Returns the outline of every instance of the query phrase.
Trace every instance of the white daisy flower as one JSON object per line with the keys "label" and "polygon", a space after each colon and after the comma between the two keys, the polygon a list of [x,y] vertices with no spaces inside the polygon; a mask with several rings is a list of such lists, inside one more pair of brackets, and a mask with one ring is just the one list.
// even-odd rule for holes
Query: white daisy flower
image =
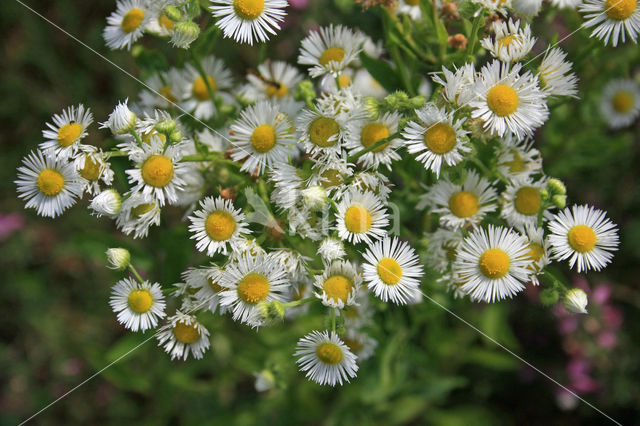
{"label": "white daisy flower", "polygon": [[454,268],[457,280],[463,283],[461,290],[470,295],[472,300],[479,301],[492,302],[513,296],[525,288],[524,284],[528,282],[530,272],[528,268],[530,261],[528,254],[528,243],[526,238],[509,229],[490,225],[485,229],[479,228],[472,231],[469,236],[464,239],[458,250]]}
{"label": "white daisy flower", "polygon": [[301,41],[301,47],[298,59],[298,64],[312,66],[308,73],[313,77],[318,77],[328,73],[336,77],[351,63],[356,59],[362,47],[364,41],[361,35],[355,33],[350,29],[341,25],[335,26],[331,25],[328,27],[323,27],[316,31],[311,31],[307,37]]}
{"label": "white daisy flower", "polygon": [[446,100],[455,106],[462,107],[467,105],[475,96],[473,89],[476,79],[476,73],[473,64],[468,63],[457,69],[454,67],[454,73],[443,66],[442,69],[442,78],[436,73],[432,73],[432,78],[434,82],[443,86],[442,95]]}
{"label": "white daisy flower", "polygon": [[220,285],[222,275],[224,270],[213,264],[207,267],[197,268],[190,268],[182,274],[182,278],[189,288],[193,290],[194,305],[206,309],[213,313],[219,310],[220,314],[226,313],[226,308],[220,305],[220,293],[227,289]]}
{"label": "white daisy flower", "polygon": [[229,247],[234,251],[238,249],[238,243],[245,239],[246,235],[251,233],[245,220],[245,216],[240,209],[235,209],[231,200],[226,200],[221,197],[208,197],[200,202],[201,209],[196,211],[188,219],[192,222],[188,230],[194,234],[190,238],[196,240],[196,248],[202,252],[206,252],[208,256],[212,256],[219,252],[226,255]]}
{"label": "white daisy flower", "polygon": [[569,259],[570,269],[576,264],[578,272],[603,269],[613,258],[613,251],[617,250],[619,242],[616,225],[607,218],[605,212],[586,205],[578,206],[574,205],[571,209],[567,208],[555,215],[548,225],[550,233],[549,238],[554,258],[560,261]]}
{"label": "white daisy flower", "polygon": [[293,282],[301,282],[307,280],[308,276],[307,271],[307,262],[313,260],[309,257],[301,254],[293,249],[283,248],[278,248],[269,253],[274,262],[287,273],[287,278]]}
{"label": "white daisy flower", "polygon": [[487,37],[481,40],[481,45],[491,53],[495,57],[504,62],[516,62],[522,60],[531,50],[536,41],[536,37],[532,37],[530,25],[525,23],[522,27],[519,20],[514,21],[510,18],[508,22],[493,22],[492,27],[495,34],[495,38]]}
{"label": "white daisy flower", "polygon": [[147,281],[139,283],[128,277],[121,280],[113,286],[109,303],[113,310],[117,315],[118,322],[134,332],[155,328],[159,319],[164,317],[165,302],[161,286],[157,283],[152,284]]}
{"label": "white daisy flower", "polygon": [[81,145],[79,153],[74,161],[74,165],[76,170],[79,174],[86,182],[83,191],[90,195],[97,194],[101,191],[100,182],[109,187],[112,184],[114,176],[114,172],[111,168],[107,155],[101,150],[91,145]]}
{"label": "white daisy flower", "polygon": [[342,118],[335,114],[320,107],[315,110],[304,109],[298,116],[296,120],[296,127],[300,133],[300,142],[304,144],[305,150],[309,155],[335,156],[339,155],[343,149],[343,141],[346,135],[346,123]]}
{"label": "white daisy flower", "polygon": [[373,355],[378,343],[377,341],[361,331],[353,329],[348,329],[344,337],[344,342],[351,351],[356,355],[359,360],[363,361],[369,358]]}
{"label": "white daisy flower", "polygon": [[123,102],[119,102],[109,116],[106,122],[101,123],[100,128],[109,128],[114,136],[122,135],[134,130],[137,120],[137,115],[128,108],[128,98]]}
{"label": "white daisy flower", "polygon": [[161,218],[159,202],[150,195],[146,195],[142,193],[132,193],[129,197],[122,202],[122,206],[116,220],[116,225],[121,231],[127,235],[134,234],[134,238],[143,238],[147,236],[150,225],[159,226]]}
{"label": "white daisy flower", "polygon": [[523,227],[529,225],[536,225],[538,221],[538,215],[544,213],[542,209],[542,201],[541,190],[546,187],[546,179],[535,181],[528,177],[520,177],[510,181],[501,195],[502,199],[502,207],[500,215],[506,220],[508,224],[514,227]]}
{"label": "white daisy flower", "polygon": [[120,194],[115,189],[107,189],[94,197],[91,201],[89,208],[94,211],[96,217],[100,217],[103,215],[114,218],[119,214],[122,206],[122,202]]}
{"label": "white daisy flower", "polygon": [[307,186],[319,185],[323,187],[334,201],[340,200],[346,191],[345,181],[354,175],[354,165],[347,162],[345,151],[341,157],[321,156],[312,167],[312,173],[307,182]]}
{"label": "white daisy flower", "polygon": [[510,179],[525,177],[538,174],[542,174],[542,157],[539,151],[533,147],[534,140],[530,139],[519,140],[513,134],[506,134],[501,140],[496,153],[497,161],[497,169],[502,175]]}
{"label": "white daisy flower", "polygon": [[337,206],[337,221],[336,228],[340,238],[355,244],[363,241],[369,244],[384,237],[387,233],[384,229],[389,223],[388,216],[380,199],[371,192],[364,192],[348,191]]}
{"label": "white daisy flower", "polygon": [[352,353],[347,346],[338,336],[335,332],[320,331],[313,331],[299,340],[296,349],[294,356],[300,357],[297,361],[301,372],[306,372],[307,378],[321,385],[327,385],[334,386],[338,384],[342,385],[344,381],[349,382],[349,379],[355,378],[358,367],[356,363],[357,356]]}
{"label": "white daisy flower", "polygon": [[533,226],[527,226],[521,234],[525,235],[528,240],[528,257],[531,262],[528,267],[530,271],[530,276],[531,282],[535,285],[539,285],[539,281],[538,276],[550,262],[550,252],[551,246],[548,238],[545,238],[544,229]]}
{"label": "white daisy flower", "polygon": [[342,309],[346,306],[354,305],[362,283],[362,277],[355,265],[348,261],[336,260],[329,265],[321,275],[316,275],[314,285],[319,290],[314,295],[320,299],[325,306]]}
{"label": "white daisy flower", "polygon": [[467,142],[467,131],[462,128],[465,118],[454,121],[454,111],[447,113],[445,108],[438,109],[433,103],[428,103],[416,112],[419,122],[411,121],[405,126],[402,135],[407,141],[407,151],[412,154],[416,154],[416,160],[422,163],[427,170],[431,170],[438,178],[443,165],[454,166],[462,160],[463,154],[472,151]]}
{"label": "white daisy flower", "polygon": [[168,72],[162,72],[155,74],[145,81],[145,90],[141,91],[139,96],[141,105],[147,109],[164,108],[168,108],[178,104],[182,95],[180,91],[182,87],[186,84],[181,72],[175,68],[171,68]]}
{"label": "white daisy flower", "polygon": [[378,297],[385,302],[390,301],[397,304],[406,304],[413,299],[415,292],[419,290],[420,280],[424,273],[414,249],[407,243],[400,241],[397,237],[391,238],[387,237],[371,245],[363,255],[365,262],[363,266],[363,276],[368,288]]}
{"label": "white daisy flower", "polygon": [[149,22],[147,24],[145,30],[149,32],[153,33],[162,37],[170,36],[174,27],[176,22],[169,18],[164,12],[164,7],[169,5],[174,6],[178,3],[178,0],[152,0],[147,2],[150,16]]}
{"label": "white daisy flower", "polygon": [[259,175],[263,174],[265,168],[270,168],[279,163],[285,163],[292,152],[292,147],[296,142],[289,122],[276,105],[269,101],[260,101],[256,105],[250,106],[243,110],[239,118],[230,127],[231,140],[233,147],[231,158],[236,161],[244,160],[240,170]]}
{"label": "white daisy flower", "polygon": [[455,260],[458,247],[463,239],[463,235],[459,230],[453,231],[443,228],[439,228],[432,233],[426,235],[428,242],[428,247],[426,259],[426,264],[440,273],[444,273]]}
{"label": "white daisy flower", "polygon": [[370,303],[369,297],[370,293],[366,291],[360,291],[356,298],[356,302],[354,305],[346,306],[342,312],[344,316],[345,326],[348,329],[360,329],[372,325],[374,310]]}
{"label": "white daisy flower", "polygon": [[150,195],[157,199],[161,207],[165,204],[175,204],[178,200],[178,192],[182,190],[185,184],[184,177],[190,166],[181,162],[183,144],[173,144],[165,148],[162,140],[158,137],[152,136],[149,144],[143,143],[140,148],[129,153],[130,160],[137,164],[137,168],[126,170],[129,182],[132,186],[132,191]]}
{"label": "white daisy flower", "polygon": [[553,48],[547,50],[538,69],[538,77],[542,91],[551,96],[569,96],[577,98],[577,88],[578,78],[572,71],[573,64],[569,61],[566,61],[566,53],[559,48]]}
{"label": "white daisy flower", "polygon": [[337,76],[330,74],[326,74],[322,76],[319,83],[319,87],[321,92],[326,93],[334,93],[351,86],[353,82],[354,71],[350,68],[346,68],[340,72]]}
{"label": "white daisy flower", "polygon": [[[349,122],[346,127],[346,132],[345,145],[349,150],[349,155],[354,155],[363,150],[370,147],[383,139],[386,139],[397,133],[401,115],[396,112],[388,112],[374,120],[354,120]],[[395,152],[402,144],[402,140],[397,137],[387,141],[381,146],[362,155],[358,160],[364,168],[370,168],[377,169],[380,164],[387,166],[387,168],[391,169],[391,162],[401,159],[400,155]]]}
{"label": "white daisy flower", "polygon": [[321,243],[318,249],[318,254],[320,255],[324,262],[330,263],[335,260],[342,259],[346,254],[343,242],[339,238],[327,237]]}
{"label": "white daisy flower", "polygon": [[508,131],[512,132],[519,138],[532,134],[535,129],[543,124],[548,116],[548,109],[545,99],[545,94],[539,89],[536,78],[529,72],[519,75],[521,64],[508,65],[496,60],[483,67],[474,87],[477,96],[476,100],[470,103],[473,118],[480,118],[484,123],[483,128],[491,133],[502,136]]}
{"label": "white daisy flower", "polygon": [[77,108],[74,106],[69,107],[60,114],[55,114],[52,118],[53,123],[46,123],[48,129],[42,130],[42,135],[47,140],[39,145],[45,155],[52,156],[64,160],[70,157],[73,159],[80,146],[80,141],[88,135],[87,130],[88,126],[93,122],[93,115],[89,109],[80,104]]}
{"label": "white daisy flower", "polygon": [[23,159],[23,165],[17,169],[18,175],[16,180],[18,197],[27,201],[25,208],[34,208],[40,216],[55,218],[75,204],[77,198],[81,197],[84,183],[82,178],[76,172],[72,162],[68,162],[43,155],[41,151],[32,152]]}
{"label": "white daisy flower", "polygon": [[587,28],[595,27],[590,36],[603,40],[606,46],[611,41],[613,46],[616,47],[619,41],[625,44],[627,35],[634,43],[637,43],[638,33],[640,33],[640,8],[637,0],[586,0],[577,8],[584,15],[585,21],[583,26]]}
{"label": "white daisy flower", "polygon": [[628,126],[634,122],[640,115],[640,86],[634,80],[628,79],[616,79],[607,83],[603,92],[600,104],[600,110],[610,127],[616,129]]}
{"label": "white daisy flower", "polygon": [[229,139],[224,135],[229,132],[226,130],[219,130],[213,131],[206,128],[199,132],[194,132],[201,144],[207,147],[209,151],[214,152],[219,152],[223,153],[226,152],[230,145]]}
{"label": "white daisy flower", "polygon": [[263,43],[270,39],[270,34],[275,35],[286,15],[285,9],[288,5],[287,0],[211,0],[212,4],[210,8],[214,17],[219,18],[216,24],[224,33],[224,37],[233,38],[236,42],[252,44],[256,41]]}
{"label": "white daisy flower", "polygon": [[242,256],[227,266],[221,279],[220,284],[227,289],[220,293],[221,305],[226,307],[233,312],[233,320],[250,325],[255,328],[263,325],[264,321],[260,314],[259,303],[264,302],[270,302],[274,301],[285,302],[290,286],[285,271],[280,268],[272,257],[268,256]]}
{"label": "white daisy flower", "polygon": [[197,119],[207,120],[217,114],[216,104],[215,99],[211,99],[209,88],[215,97],[220,97],[226,103],[233,103],[233,97],[226,92],[232,88],[231,72],[227,69],[222,61],[212,56],[207,56],[200,63],[206,77],[206,81],[194,66],[187,64],[183,73],[183,84],[181,88],[182,98],[182,108],[193,113]]}
{"label": "white daisy flower", "polygon": [[524,17],[529,19],[532,18],[538,14],[541,8],[542,4],[542,0],[512,0],[512,9],[514,13],[518,16]]}
{"label": "white daisy flower", "polygon": [[163,346],[165,351],[171,355],[171,359],[180,359],[186,361],[190,353],[196,359],[201,359],[205,351],[210,347],[209,332],[203,325],[198,322],[195,316],[190,315],[177,311],[175,315],[169,318],[166,325],[159,330],[157,336],[159,346]]}
{"label": "white daisy flower", "polygon": [[283,61],[267,61],[258,66],[257,73],[249,73],[247,76],[249,83],[244,89],[242,94],[252,101],[269,100],[279,101],[293,96],[293,92],[303,76],[295,67]]}
{"label": "white daisy flower", "polygon": [[465,182],[461,185],[455,184],[445,178],[439,181],[425,194],[421,198],[419,206],[429,205],[434,213],[440,214],[440,224],[455,230],[459,228],[480,223],[486,214],[495,210],[497,206],[495,202],[497,198],[496,192],[487,179],[480,177],[475,171],[469,171]]}
{"label": "white daisy flower", "polygon": [[274,204],[280,208],[286,210],[293,208],[300,199],[302,190],[304,187],[304,180],[302,176],[302,171],[292,165],[285,163],[278,163],[270,170],[271,180],[275,187],[271,194],[271,199]]}
{"label": "white daisy flower", "polygon": [[353,77],[352,86],[355,91],[365,97],[372,97],[381,100],[389,94],[380,83],[365,69],[361,69],[356,71]]}
{"label": "white daisy flower", "polygon": [[103,37],[108,47],[112,50],[126,48],[129,50],[133,44],[143,35],[145,29],[151,18],[150,12],[144,0],[117,0],[116,9],[107,19],[107,25],[103,32]]}
{"label": "white daisy flower", "polygon": [[354,173],[351,180],[346,189],[346,191],[351,190],[355,190],[360,192],[371,191],[385,203],[391,193],[391,188],[393,185],[385,175],[377,171],[360,171]]}
{"label": "white daisy flower", "polygon": [[422,19],[422,13],[419,5],[420,1],[418,0],[399,0],[399,3],[395,12],[399,15],[405,15],[409,16],[412,20],[418,21]]}
{"label": "white daisy flower", "polygon": [[497,12],[505,16],[507,15],[507,9],[511,9],[511,0],[472,0],[472,3],[478,4],[492,12]]}

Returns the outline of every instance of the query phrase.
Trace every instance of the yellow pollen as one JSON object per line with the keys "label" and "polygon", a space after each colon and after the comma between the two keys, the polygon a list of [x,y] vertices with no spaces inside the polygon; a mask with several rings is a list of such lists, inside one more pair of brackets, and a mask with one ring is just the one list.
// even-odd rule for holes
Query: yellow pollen
{"label": "yellow pollen", "polygon": [[151,203],[145,203],[137,206],[131,209],[131,213],[137,218],[139,218],[150,211],[155,207],[155,204]]}
{"label": "yellow pollen", "polygon": [[194,321],[190,326],[182,322],[177,322],[173,329],[173,333],[177,340],[185,344],[192,344],[196,342],[200,339],[200,333]]}
{"label": "yellow pollen", "polygon": [[141,139],[145,144],[150,145],[151,143],[151,137],[153,136],[158,138],[161,140],[163,147],[166,141],[166,135],[165,135],[154,130],[150,131],[152,132],[144,133],[141,135]]}
{"label": "yellow pollen", "polygon": [[320,147],[329,147],[335,145],[337,141],[337,138],[329,139],[338,134],[339,130],[339,125],[334,119],[326,117],[319,117],[314,120],[309,127],[309,136],[312,143]]}
{"label": "yellow pollen", "polygon": [[341,301],[346,304],[347,303],[349,294],[352,292],[353,286],[353,282],[348,278],[342,275],[334,275],[325,280],[323,286],[323,290],[329,300],[335,302]]}
{"label": "yellow pollen", "polygon": [[338,83],[340,88],[344,88],[349,86],[350,84],[351,86],[351,77],[347,74],[340,74],[338,78]]}
{"label": "yellow pollen", "polygon": [[[361,132],[361,142],[364,147],[367,148],[373,145],[377,142],[390,136],[389,130],[386,126],[381,123],[370,123],[365,125]],[[387,142],[379,147],[374,149],[373,152],[378,152],[386,148],[390,144]]]}
{"label": "yellow pollen", "polygon": [[487,96],[487,102],[490,109],[497,115],[501,117],[507,116],[515,112],[519,104],[519,98],[515,90],[510,86],[503,84],[498,84],[490,89]]}
{"label": "yellow pollen", "polygon": [[456,133],[452,126],[446,123],[437,123],[437,124],[430,126],[426,131],[424,135],[424,140],[425,144],[430,150],[436,154],[441,155],[448,153],[456,146]]}
{"label": "yellow pollen", "polygon": [[133,8],[125,14],[121,23],[122,30],[126,33],[130,33],[136,30],[140,26],[143,21],[145,14],[144,10],[137,8]]}
{"label": "yellow pollen", "polygon": [[370,229],[372,221],[372,217],[368,210],[363,207],[358,205],[350,206],[346,211],[344,220],[347,230],[353,233],[362,233],[366,232]]}
{"label": "yellow pollen", "polygon": [[523,187],[518,190],[515,195],[514,204],[516,211],[524,215],[530,216],[535,215],[539,212],[541,205],[540,191],[534,187],[526,186],[528,187]]}
{"label": "yellow pollen", "polygon": [[576,225],[569,230],[568,236],[568,240],[571,247],[576,251],[580,253],[585,253],[591,251],[595,246],[597,242],[597,236],[593,229],[588,226],[584,225]]}
{"label": "yellow pollen", "polygon": [[166,29],[166,30],[170,30],[174,28],[175,22],[169,18],[163,13],[162,13],[158,19],[160,25]]}
{"label": "yellow pollen", "polygon": [[153,299],[150,292],[145,289],[141,290],[134,290],[129,294],[128,299],[128,305],[130,309],[139,314],[147,312],[151,307],[153,303]]}
{"label": "yellow pollen", "polygon": [[320,183],[323,188],[327,189],[331,187],[339,185],[343,182],[343,178],[339,171],[334,169],[328,169],[321,174],[322,179],[321,179]]}
{"label": "yellow pollen", "polygon": [[265,4],[264,0],[234,0],[233,4],[236,14],[243,19],[248,20],[254,20],[259,17],[262,13],[264,9]]}
{"label": "yellow pollen", "polygon": [[215,241],[226,241],[233,235],[237,225],[235,220],[229,212],[222,210],[211,212],[205,222],[205,228],[208,235]]}
{"label": "yellow pollen", "polygon": [[227,290],[227,288],[221,286],[219,283],[215,282],[210,278],[207,278],[209,287],[214,291],[214,292],[219,293],[223,291]]}
{"label": "yellow pollen", "polygon": [[257,127],[253,132],[251,136],[251,144],[256,151],[260,153],[264,153],[269,151],[275,146],[276,138],[275,129],[270,124],[264,124]]}
{"label": "yellow pollen", "polygon": [[635,11],[637,7],[637,0],[607,0],[605,4],[605,10],[608,17],[614,20],[625,20],[631,16]]}
{"label": "yellow pollen", "polygon": [[[205,101],[210,99],[209,93],[207,89],[207,86],[203,78],[199,76],[193,83],[192,92],[194,97],[201,101]],[[215,79],[207,74],[207,81],[212,91],[215,92],[217,88],[217,84]]]}
{"label": "yellow pollen", "polygon": [[58,142],[61,147],[67,147],[74,143],[82,133],[83,129],[82,125],[75,123],[70,123],[64,125],[59,129],[57,137]]}
{"label": "yellow pollen", "polygon": [[507,35],[499,40],[498,43],[498,49],[502,49],[503,47],[507,47],[507,51],[509,51],[509,46],[517,41],[517,37],[513,35]]}
{"label": "yellow pollen", "polygon": [[342,61],[345,55],[345,50],[339,47],[330,47],[323,52],[320,57],[320,62],[324,67],[328,64],[333,61],[338,62]]}
{"label": "yellow pollen", "polygon": [[256,304],[266,299],[269,293],[270,286],[268,280],[262,275],[255,273],[250,273],[241,280],[237,287],[238,296],[245,302],[249,304]]}
{"label": "yellow pollen", "polygon": [[326,342],[319,345],[316,350],[316,354],[321,362],[325,364],[334,365],[340,363],[343,358],[342,348],[333,343]]}
{"label": "yellow pollen", "polygon": [[287,95],[289,92],[288,86],[283,83],[277,83],[273,84],[268,84],[266,88],[266,93],[268,97],[273,98],[274,96],[280,99]]}
{"label": "yellow pollen", "polygon": [[165,98],[169,101],[173,103],[175,103],[179,100],[173,95],[172,90],[172,86],[168,85],[166,85],[159,89],[158,92]]}
{"label": "yellow pollen", "polygon": [[39,175],[37,179],[37,185],[40,191],[44,194],[48,196],[55,196],[60,193],[63,189],[65,183],[64,178],[61,173],[51,169],[44,169]]}
{"label": "yellow pollen", "polygon": [[389,257],[385,257],[379,261],[377,268],[378,275],[383,282],[388,285],[394,285],[398,283],[401,279],[403,274],[403,270],[399,264],[395,259]]}
{"label": "yellow pollen", "polygon": [[90,181],[96,181],[100,176],[100,164],[94,160],[90,157],[86,157],[83,168],[79,170],[80,175],[84,178]]}
{"label": "yellow pollen", "polygon": [[531,263],[528,267],[528,269],[536,271],[538,270],[536,263],[544,256],[545,252],[544,248],[539,244],[531,242],[528,246],[529,252],[528,250],[527,257],[530,259]]}
{"label": "yellow pollen", "polygon": [[631,93],[623,91],[619,91],[613,96],[612,103],[615,110],[620,113],[626,113],[630,111],[633,107],[634,103],[633,95]]}
{"label": "yellow pollen", "polygon": [[476,214],[479,209],[479,201],[476,195],[467,191],[460,191],[452,195],[449,200],[449,208],[454,215],[460,218],[467,218]]}
{"label": "yellow pollen", "polygon": [[505,162],[504,165],[508,167],[511,173],[522,173],[525,169],[525,162],[521,155],[515,149],[510,152],[512,154],[513,160]]}
{"label": "yellow pollen", "polygon": [[149,185],[160,188],[165,186],[170,183],[174,175],[173,163],[168,157],[161,155],[152,155],[144,162],[141,169],[141,173],[144,181]]}
{"label": "yellow pollen", "polygon": [[510,260],[508,255],[503,250],[494,248],[485,251],[481,256],[479,262],[479,268],[482,274],[487,277],[492,279],[496,279],[504,277],[508,273],[510,265]]}

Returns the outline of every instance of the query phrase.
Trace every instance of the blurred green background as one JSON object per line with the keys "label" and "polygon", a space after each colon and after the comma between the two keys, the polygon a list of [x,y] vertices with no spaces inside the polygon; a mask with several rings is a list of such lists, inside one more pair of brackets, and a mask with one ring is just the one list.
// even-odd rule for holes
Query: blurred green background
{"label": "blurred green background", "polygon": [[[309,383],[296,370],[292,355],[297,338],[319,325],[318,316],[255,332],[224,317],[204,320],[212,335],[212,348],[201,361],[171,362],[153,339],[35,418],[34,424],[358,424],[606,424],[606,419],[584,403],[573,403],[559,388],[429,301],[408,308],[380,305],[370,334],[379,341],[375,356],[361,364],[357,380],[336,390]],[[104,121],[118,99],[135,98],[140,87],[131,79],[13,0],[1,2],[0,119],[0,272],[0,336],[0,424],[18,424],[150,336],[127,333],[118,325],[107,303],[111,286],[121,275],[104,268],[104,250],[115,245],[129,248],[147,276],[166,285],[176,282],[185,266],[198,263],[179,210],[167,210],[161,228],[154,229],[147,240],[135,241],[120,234],[109,220],[89,217],[85,200],[55,222],[24,210],[13,183],[21,158],[41,142],[41,130],[52,115],[68,105],[82,103],[91,107],[97,121]],[[593,381],[574,385],[583,397],[620,422],[630,424],[640,416],[638,307],[640,300],[637,278],[640,274],[640,215],[638,126],[613,133],[601,122],[597,108],[601,88],[613,77],[630,77],[640,66],[637,45],[624,48],[589,51],[579,67],[581,100],[570,101],[556,108],[538,138],[537,147],[544,152],[546,172],[566,181],[571,202],[588,202],[606,210],[621,227],[622,248],[606,274],[589,274],[589,287],[611,295],[599,305],[592,300],[589,316],[573,317],[541,306],[533,292],[509,302],[486,306],[453,300],[440,290],[433,293],[439,301],[565,385],[586,377]],[[107,17],[115,7],[114,1],[29,1],[29,5],[133,74],[140,72],[128,52],[108,52],[100,36]],[[306,9],[291,12],[290,25],[271,45],[272,56],[295,61],[297,43],[314,21],[357,24],[374,37],[378,23],[374,14],[364,15],[347,0],[311,0]],[[572,31],[581,22],[573,11],[536,22],[534,34]],[[232,43],[221,44],[217,56],[241,58],[231,62],[238,73],[256,65],[257,49],[232,49]],[[255,392],[252,371],[272,370],[278,379],[276,389],[265,393]],[[563,43],[571,59],[584,53],[588,34],[582,31]],[[101,146],[106,135],[94,124],[88,142]]]}

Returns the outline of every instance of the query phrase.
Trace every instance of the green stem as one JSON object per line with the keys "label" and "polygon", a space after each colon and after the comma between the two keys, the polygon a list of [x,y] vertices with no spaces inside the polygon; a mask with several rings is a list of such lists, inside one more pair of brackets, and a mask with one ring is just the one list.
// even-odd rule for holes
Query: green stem
{"label": "green stem", "polygon": [[128,153],[124,151],[120,150],[114,150],[116,151],[111,151],[106,153],[107,158],[120,157],[128,156]]}
{"label": "green stem", "polygon": [[142,146],[143,144],[143,142],[138,134],[135,130],[136,129],[132,129],[130,132],[130,133],[136,140],[139,146]]}
{"label": "green stem", "polygon": [[216,111],[219,111],[219,107],[215,93],[209,83],[209,79],[202,66],[193,49],[189,49],[193,63],[201,78],[202,78],[205,85],[211,101],[216,105]]}
{"label": "green stem", "polygon": [[330,308],[331,310],[331,316],[332,330],[335,334],[336,330],[336,323],[335,310],[334,308]]}
{"label": "green stem", "polygon": [[129,266],[129,268],[132,273],[135,277],[140,283],[143,283],[144,281],[137,271],[134,266],[130,263]]}
{"label": "green stem", "polygon": [[314,300],[314,297],[310,297],[308,298],[302,299],[295,301],[290,302],[283,305],[285,308],[289,308],[294,307],[308,303]]}
{"label": "green stem", "polygon": [[384,145],[390,141],[400,136],[400,132],[397,132],[385,138],[380,140],[368,147],[360,151],[353,155],[348,157],[347,162],[353,162],[359,158],[363,155],[376,149]]}
{"label": "green stem", "polygon": [[478,32],[480,25],[483,21],[483,13],[479,13],[474,19],[472,26],[471,33],[469,36],[468,44],[466,54],[467,57],[473,57],[476,43],[478,38]]}

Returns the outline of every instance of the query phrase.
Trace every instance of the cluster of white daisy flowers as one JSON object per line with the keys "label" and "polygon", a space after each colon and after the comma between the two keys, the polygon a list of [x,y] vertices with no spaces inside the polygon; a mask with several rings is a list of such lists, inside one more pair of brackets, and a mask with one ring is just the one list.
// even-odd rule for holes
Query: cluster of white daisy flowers
{"label": "cluster of white daisy flowers", "polygon": [[[162,223],[162,211],[171,205],[185,208],[188,236],[202,263],[186,266],[179,283],[169,287],[143,278],[125,249],[108,250],[109,267],[130,273],[113,287],[110,303],[118,322],[133,332],[155,331],[159,344],[173,359],[202,358],[210,346],[206,315],[225,315],[254,329],[305,315],[310,304],[320,305],[327,315],[327,329],[309,331],[292,350],[302,371],[312,382],[334,386],[356,378],[358,362],[372,355],[377,343],[367,332],[373,315],[370,299],[397,305],[421,303],[425,268],[438,274],[438,284],[455,296],[488,303],[514,297],[528,286],[544,284],[554,303],[559,295],[574,312],[585,312],[586,298],[567,288],[547,267],[554,261],[565,261],[579,272],[600,270],[610,263],[618,244],[617,228],[602,211],[590,206],[568,206],[564,184],[544,174],[540,152],[534,148],[533,134],[550,116],[549,98],[577,97],[577,77],[561,48],[548,47],[540,59],[530,53],[536,41],[527,22],[512,19],[493,23],[491,33],[480,42],[490,56],[484,65],[467,64],[424,76],[421,95],[411,97],[403,92],[388,93],[363,64],[366,57],[382,63],[386,50],[363,33],[337,24],[312,30],[301,43],[297,64],[267,60],[237,82],[221,59],[209,56],[149,77],[136,102],[121,101],[100,126],[110,132],[107,150],[97,146],[98,134],[89,135],[94,115],[82,105],[69,107],[54,115],[43,131],[44,142],[24,159],[16,180],[19,196],[41,216],[58,217],[86,194],[91,213],[114,221],[116,229],[135,238],[144,238]],[[146,31],[170,37],[178,47],[186,48],[197,36],[189,1],[119,0],[103,34],[109,48],[130,48]],[[265,42],[278,29],[288,2],[281,0],[212,0],[210,9],[224,35],[242,43]],[[630,125],[640,112],[640,91],[634,81],[619,80],[606,87],[602,108],[614,128]],[[635,42],[638,16],[630,0],[618,0],[599,27],[616,21],[612,30],[595,30],[615,43],[626,34]],[[400,216],[397,203],[411,210],[426,210],[433,224],[425,236],[413,235]],[[424,179],[416,184],[413,200],[399,200],[394,189],[404,165],[413,164]],[[396,13],[422,20],[418,1],[403,0]],[[123,192],[115,189],[112,161],[125,162]],[[511,2],[481,1],[484,12],[511,9]],[[581,7],[591,13],[599,2],[590,0]]]}

